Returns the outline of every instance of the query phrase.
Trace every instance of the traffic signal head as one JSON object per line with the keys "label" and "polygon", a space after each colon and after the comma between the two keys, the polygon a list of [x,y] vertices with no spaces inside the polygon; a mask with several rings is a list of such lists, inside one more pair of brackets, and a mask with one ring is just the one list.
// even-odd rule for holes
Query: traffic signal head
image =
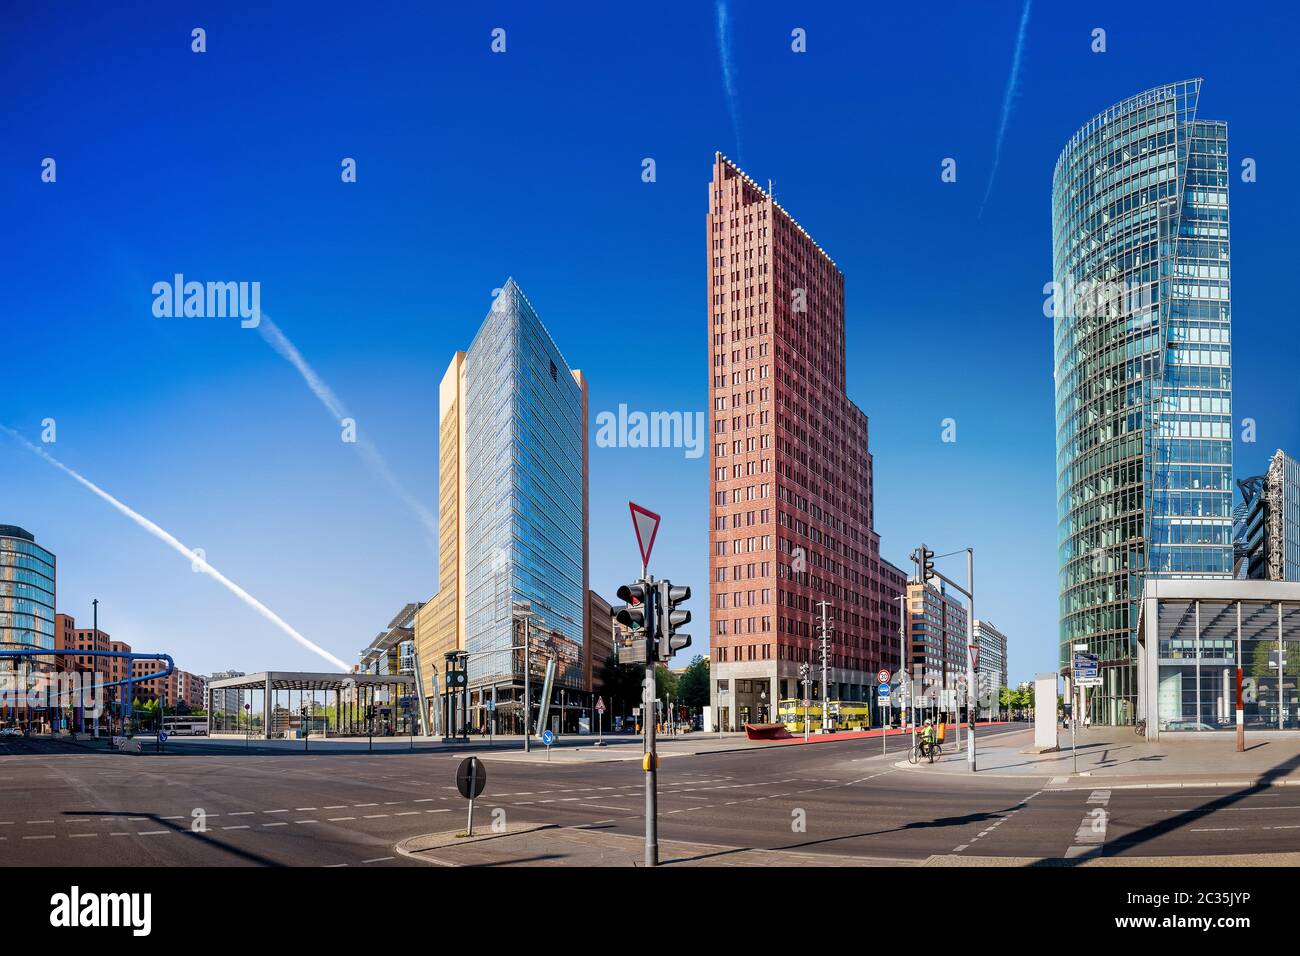
{"label": "traffic signal head", "polygon": [[921,552],[921,557],[923,580],[927,582],[935,576],[935,572],[933,560],[935,553],[922,545]]}
{"label": "traffic signal head", "polygon": [[618,598],[627,603],[613,608],[615,619],[622,625],[632,630],[645,628],[648,608],[647,599],[651,597],[650,587],[643,580],[620,586],[617,591]]}
{"label": "traffic signal head", "polygon": [[677,632],[677,628],[687,625],[692,619],[691,611],[676,607],[691,598],[691,589],[687,586],[674,586],[668,581],[661,581],[658,586],[659,611],[658,634],[658,660],[668,660],[678,651],[690,646],[692,637]]}

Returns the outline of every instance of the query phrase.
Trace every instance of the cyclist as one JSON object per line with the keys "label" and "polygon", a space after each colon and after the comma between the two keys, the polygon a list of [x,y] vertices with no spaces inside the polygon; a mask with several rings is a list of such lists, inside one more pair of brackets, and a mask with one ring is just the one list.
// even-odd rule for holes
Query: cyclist
{"label": "cyclist", "polygon": [[935,742],[935,738],[936,730],[932,720],[927,718],[924,723],[923,727],[920,747],[922,755],[928,755]]}

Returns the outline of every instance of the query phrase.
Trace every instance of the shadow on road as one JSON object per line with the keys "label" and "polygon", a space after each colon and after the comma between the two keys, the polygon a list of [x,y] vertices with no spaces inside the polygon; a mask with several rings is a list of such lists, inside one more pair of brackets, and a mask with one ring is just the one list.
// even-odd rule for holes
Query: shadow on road
{"label": "shadow on road", "polygon": [[1167,819],[1143,827],[1114,841],[1108,841],[1096,852],[1083,857],[1063,860],[1041,861],[1032,865],[1074,866],[1098,855],[1120,855],[1168,834],[1172,833],[1193,822],[1201,822],[1206,814],[1228,808],[1268,789],[1273,781],[1288,774],[1300,766],[1300,753],[1268,769],[1252,786],[1208,800],[1199,806],[1178,812]]}
{"label": "shadow on road", "polygon": [[210,846],[252,863],[263,866],[280,867],[284,865],[267,857],[238,848],[213,837],[206,831],[194,831],[173,821],[163,819],[153,813],[124,811],[65,811],[64,816],[69,817],[131,818],[139,820],[147,819],[173,832],[188,835],[197,840]]}

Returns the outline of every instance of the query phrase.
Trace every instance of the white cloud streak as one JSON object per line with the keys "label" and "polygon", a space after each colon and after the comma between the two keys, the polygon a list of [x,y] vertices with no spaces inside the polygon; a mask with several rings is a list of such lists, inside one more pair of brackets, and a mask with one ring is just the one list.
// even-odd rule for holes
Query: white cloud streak
{"label": "white cloud streak", "polygon": [[[309,364],[294,345],[264,313],[258,329],[268,344],[297,370],[311,391],[326,408],[336,423],[351,417],[337,396]],[[358,427],[356,446],[371,473],[376,477],[417,516],[425,530],[432,548],[437,552],[439,531],[437,519],[423,504],[405,489],[383,456]]]}
{"label": "white cloud streak", "polygon": [[979,212],[980,217],[988,200],[999,168],[1004,139],[1008,125],[1014,99],[1018,92],[1022,57],[1030,14],[1032,0],[1025,0],[1019,25],[1010,73],[1003,100],[1000,121],[994,147],[994,155],[986,190]]}
{"label": "white cloud streak", "polygon": [[8,427],[0,425],[0,430],[70,477],[149,533],[175,550],[201,571],[214,579],[261,616],[281,630],[299,644],[317,655],[341,671],[349,671],[351,667],[339,658],[305,637],[262,603],[237,584],[230,580],[168,532],[61,462]]}
{"label": "white cloud streak", "polygon": [[742,151],[738,103],[735,83],[729,22],[729,12],[725,0],[717,0],[716,7],[717,38],[719,54],[728,109],[735,139],[737,162],[741,160]]}

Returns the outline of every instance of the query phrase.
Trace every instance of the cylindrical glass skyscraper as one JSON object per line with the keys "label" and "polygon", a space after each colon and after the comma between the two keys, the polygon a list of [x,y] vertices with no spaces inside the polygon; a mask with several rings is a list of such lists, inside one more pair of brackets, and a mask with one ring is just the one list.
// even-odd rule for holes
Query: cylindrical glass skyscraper
{"label": "cylindrical glass skyscraper", "polygon": [[1130,723],[1138,716],[1135,629],[1144,576],[1175,577],[1231,576],[1231,470],[1232,455],[1227,124],[1197,119],[1199,78],[1148,90],[1101,112],[1074,134],[1057,161],[1053,181],[1053,280],[1049,311],[1054,321],[1061,667],[1068,671],[1072,646],[1083,643],[1101,659],[1102,686],[1089,693],[1088,710],[1098,723]]}

